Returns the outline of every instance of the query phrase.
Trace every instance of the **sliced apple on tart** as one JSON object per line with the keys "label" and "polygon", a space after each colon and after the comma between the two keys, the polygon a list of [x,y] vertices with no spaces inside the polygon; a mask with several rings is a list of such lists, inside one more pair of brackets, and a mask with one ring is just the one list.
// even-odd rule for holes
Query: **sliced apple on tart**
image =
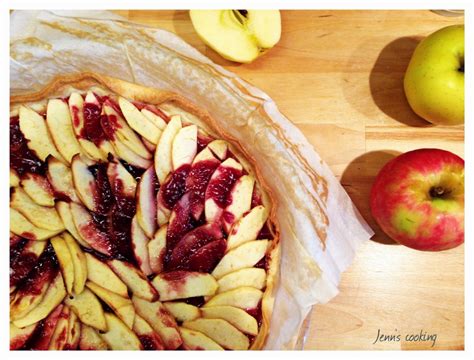
{"label": "sliced apple on tart", "polygon": [[164,301],[203,296],[209,296],[214,294],[217,289],[217,282],[212,275],[203,273],[177,270],[179,271],[176,271],[159,274],[153,279],[152,283],[160,295],[160,300]]}
{"label": "sliced apple on tart", "polygon": [[179,330],[183,341],[183,348],[187,350],[224,350],[224,348],[207,336],[200,332],[182,327],[181,326]]}
{"label": "sliced apple on tart", "polygon": [[92,291],[87,288],[85,288],[80,294],[67,296],[65,300],[65,304],[69,306],[75,313],[79,318],[81,322],[94,328],[98,330],[105,331],[107,330],[107,326],[102,306],[96,296]]}
{"label": "sliced apple on tart", "polygon": [[29,197],[37,204],[41,206],[52,207],[55,205],[55,200],[53,191],[49,182],[46,177],[36,174],[32,174],[28,173],[23,176],[20,182],[22,188]]}

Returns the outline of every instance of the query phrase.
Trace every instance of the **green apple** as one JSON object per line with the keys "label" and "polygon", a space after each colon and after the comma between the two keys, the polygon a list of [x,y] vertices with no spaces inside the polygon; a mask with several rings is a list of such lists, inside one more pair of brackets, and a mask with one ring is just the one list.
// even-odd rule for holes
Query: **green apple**
{"label": "green apple", "polygon": [[453,25],[441,29],[430,35],[418,44],[408,66],[404,80],[404,88],[407,99],[414,112],[426,120],[435,124],[454,125],[464,123],[464,25]]}
{"label": "green apple", "polygon": [[190,15],[194,28],[202,40],[209,46],[226,59],[243,63],[248,63],[252,61],[262,54],[268,49],[272,48],[279,40],[281,35],[281,23],[280,12],[277,10],[191,10]]}

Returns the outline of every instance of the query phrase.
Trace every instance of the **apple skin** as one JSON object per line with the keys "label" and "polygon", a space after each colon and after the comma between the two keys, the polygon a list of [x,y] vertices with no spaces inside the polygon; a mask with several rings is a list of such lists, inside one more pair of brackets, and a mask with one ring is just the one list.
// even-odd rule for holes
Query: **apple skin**
{"label": "apple skin", "polygon": [[[435,149],[419,149],[402,154],[388,162],[382,169],[377,176],[371,190],[370,204],[372,215],[385,233],[398,243],[414,249],[428,251],[437,251],[450,249],[464,243],[464,160],[451,152]],[[443,196],[438,194],[444,190]]]}
{"label": "apple skin", "polygon": [[453,25],[441,29],[430,35],[419,43],[413,54],[405,74],[404,83],[405,93],[409,104],[416,114],[433,124],[452,125],[464,123],[464,25]]}

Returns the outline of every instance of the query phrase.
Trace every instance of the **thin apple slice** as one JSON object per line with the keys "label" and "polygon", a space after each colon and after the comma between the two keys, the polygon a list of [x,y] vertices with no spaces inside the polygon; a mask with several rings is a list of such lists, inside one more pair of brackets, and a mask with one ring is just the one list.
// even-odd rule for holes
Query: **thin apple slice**
{"label": "thin apple slice", "polygon": [[138,297],[135,294],[132,298],[137,314],[147,321],[147,322],[160,337],[165,345],[166,349],[173,350],[177,349],[182,344],[182,340],[178,330],[178,328],[174,318],[168,314],[162,303],[159,301],[150,302]]}
{"label": "thin apple slice", "polygon": [[115,248],[111,242],[108,235],[97,228],[90,213],[85,208],[78,204],[74,203],[70,203],[70,208],[74,223],[79,234],[88,244],[93,249],[101,253],[109,256],[113,254]]}
{"label": "thin apple slice", "polygon": [[196,155],[197,149],[197,134],[198,130],[196,125],[187,125],[189,126],[182,127],[177,133],[173,140],[171,153],[172,157],[172,168],[175,170],[179,168],[183,165],[188,165],[192,164],[193,160]]}
{"label": "thin apple slice", "polygon": [[150,240],[143,231],[138,223],[137,219],[137,215],[135,215],[132,220],[131,229],[132,248],[136,261],[143,273],[147,276],[153,273],[150,264],[148,248],[148,243]]}
{"label": "thin apple slice", "polygon": [[165,302],[163,304],[169,313],[179,322],[190,321],[200,317],[201,315],[200,309],[196,306],[182,302]]}
{"label": "thin apple slice", "polygon": [[253,267],[256,264],[265,256],[269,242],[268,240],[256,240],[247,242],[227,252],[215,268],[212,274],[216,279],[219,279],[225,275],[243,268]]}
{"label": "thin apple slice", "polygon": [[135,316],[135,310],[133,306],[132,301],[128,298],[123,297],[100,286],[96,284],[89,281],[86,285],[91,290],[111,308],[115,313],[129,328],[133,327]]}
{"label": "thin apple slice", "polygon": [[[48,348],[54,333],[56,327],[63,309],[63,305],[60,304],[50,313],[46,319],[44,319],[42,328],[37,340],[35,340],[31,350],[48,350]],[[39,322],[31,326],[41,323]]]}
{"label": "thin apple slice", "polygon": [[250,309],[256,308],[261,300],[263,295],[262,291],[252,287],[240,287],[224,292],[220,293],[216,295],[207,302],[203,307],[222,306],[232,306],[240,308],[245,310]]}
{"label": "thin apple slice", "polygon": [[25,174],[21,180],[21,186],[27,195],[37,204],[41,206],[52,207],[54,206],[55,202],[53,191],[49,182],[46,178],[40,175],[36,174],[31,174],[27,173],[29,174]]}
{"label": "thin apple slice", "polygon": [[148,238],[152,238],[154,236],[157,227],[156,216],[157,211],[156,206],[156,196],[157,180],[155,171],[153,166],[150,166],[143,174],[137,188],[137,219],[139,224]]}
{"label": "thin apple slice", "polygon": [[175,271],[158,274],[153,280],[152,284],[158,291],[161,300],[165,301],[202,296],[209,296],[215,294],[217,287],[217,283],[213,276],[209,274],[185,271]]}
{"label": "thin apple slice", "polygon": [[18,187],[20,183],[20,179],[16,171],[15,170],[10,168],[10,174],[9,181],[10,187]]}
{"label": "thin apple slice", "polygon": [[22,105],[19,110],[19,121],[20,129],[28,143],[28,147],[34,151],[40,160],[44,161],[50,155],[61,161],[64,161],[64,157],[59,153],[56,147],[43,117],[33,110]]}
{"label": "thin apple slice", "polygon": [[135,197],[137,183],[135,179],[118,160],[114,160],[109,162],[107,166],[107,176],[113,192],[115,196],[130,197]]}
{"label": "thin apple slice", "polygon": [[257,205],[259,206],[254,207],[251,211],[235,223],[230,232],[228,239],[228,251],[247,242],[253,240],[257,238],[259,233],[266,221],[268,217],[268,209],[261,205]]}
{"label": "thin apple slice", "polygon": [[135,315],[135,320],[133,326],[133,332],[137,335],[141,342],[144,350],[165,350],[163,342],[159,336],[147,322],[139,315]]}
{"label": "thin apple slice", "polygon": [[147,149],[150,153],[154,153],[156,149],[156,144],[154,144],[147,140],[143,137],[141,137],[141,140]]}
{"label": "thin apple slice", "polygon": [[163,226],[157,231],[152,239],[148,243],[148,247],[150,266],[154,273],[161,273],[163,270],[163,266],[166,253],[166,244],[167,226]]}
{"label": "thin apple slice", "polygon": [[75,155],[72,159],[71,168],[73,183],[79,197],[82,202],[89,210],[93,211],[97,211],[99,205],[96,199],[100,199],[101,195],[97,186],[96,181],[91,171],[89,171],[88,166],[83,160],[80,155]]}
{"label": "thin apple slice", "polygon": [[59,271],[58,273],[47,290],[45,295],[40,303],[24,317],[20,319],[12,321],[16,326],[22,328],[28,326],[37,322],[45,318],[62,302],[66,295],[66,291],[61,273]]}
{"label": "thin apple slice", "polygon": [[247,334],[254,336],[258,334],[258,324],[255,318],[247,313],[247,312],[239,308],[231,306],[214,306],[210,307],[205,307],[201,309],[203,318],[220,319],[226,320],[228,322],[239,330]]}
{"label": "thin apple slice", "polygon": [[88,276],[87,261],[84,253],[79,245],[69,233],[65,232],[62,235],[62,236],[70,253],[74,269],[74,292],[79,295],[83,290]]}
{"label": "thin apple slice", "polygon": [[46,121],[54,143],[62,156],[69,164],[75,154],[81,154],[81,148],[73,132],[72,123],[67,103],[61,99],[49,99],[47,107]]}
{"label": "thin apple slice", "polygon": [[49,279],[42,280],[41,286],[37,286],[35,293],[28,290],[30,289],[24,287],[18,290],[13,297],[10,306],[10,318],[15,321],[24,317],[36,307],[40,304],[45,295],[50,284]]}
{"label": "thin apple slice", "polygon": [[225,350],[221,346],[214,341],[202,333],[194,330],[187,329],[181,326],[179,329],[181,336],[183,340],[183,348],[186,350]]}
{"label": "thin apple slice", "polygon": [[250,344],[248,337],[228,322],[221,319],[213,319],[202,318],[183,323],[182,327],[200,332],[207,336],[226,349],[237,350],[247,350]]}
{"label": "thin apple slice", "polygon": [[67,344],[69,324],[69,320],[71,315],[71,311],[68,306],[64,306],[57,323],[47,350],[63,350]]}
{"label": "thin apple slice", "polygon": [[17,210],[10,208],[10,231],[15,234],[26,239],[31,240],[46,240],[57,234],[63,230],[57,230],[53,231],[37,227],[34,225],[25,217],[19,212]]}
{"label": "thin apple slice", "polygon": [[106,331],[107,327],[106,321],[104,316],[104,312],[100,303],[96,296],[89,289],[85,288],[80,294],[70,296],[65,298],[65,304],[71,307],[71,308],[79,318],[81,322],[85,324],[93,327],[99,330]]}
{"label": "thin apple slice", "polygon": [[217,158],[223,161],[227,158],[228,148],[228,144],[223,140],[212,140],[207,146]]}
{"label": "thin apple slice", "polygon": [[153,301],[157,300],[159,296],[157,292],[145,276],[132,265],[126,262],[114,259],[107,262],[110,267],[122,281],[126,284],[133,294],[139,297],[149,301]]}
{"label": "thin apple slice", "polygon": [[218,288],[217,293],[223,292],[244,286],[248,286],[256,288],[261,290],[265,286],[266,280],[266,273],[264,269],[252,267],[250,268],[244,268],[230,273],[222,277],[218,281]]}
{"label": "thin apple slice", "polygon": [[90,248],[90,246],[79,234],[74,223],[71,212],[69,203],[62,201],[57,201],[55,206],[58,213],[61,218],[66,229],[77,241],[82,246],[86,248]]}
{"label": "thin apple slice", "polygon": [[35,331],[39,323],[33,324],[23,328],[19,328],[12,323],[10,323],[10,332],[9,330],[10,338],[10,350],[18,350],[22,348],[27,342],[31,337]]}
{"label": "thin apple slice", "polygon": [[81,331],[80,324],[81,324],[74,312],[71,311],[70,314],[68,328],[68,335],[67,339],[66,344],[64,347],[65,350],[76,350],[78,347],[80,339],[80,329]]}
{"label": "thin apple slice", "polygon": [[84,324],[81,324],[81,331],[79,345],[79,350],[107,350],[108,346],[106,342],[101,338],[99,334],[94,328]]}
{"label": "thin apple slice", "polygon": [[53,188],[56,198],[64,199],[70,200],[74,202],[80,202],[75,190],[74,191],[74,187],[71,170],[70,168],[58,160],[53,157],[48,157],[47,162],[47,177],[50,183]]}
{"label": "thin apple slice", "polygon": [[50,240],[55,252],[58,259],[61,270],[65,283],[68,294],[73,294],[74,278],[75,278],[74,267],[71,254],[66,243],[63,238],[59,236],[55,236]]}
{"label": "thin apple slice", "polygon": [[146,169],[152,165],[153,163],[151,160],[141,157],[131,150],[119,140],[111,140],[116,157],[120,158],[124,160],[128,163],[136,167]]}
{"label": "thin apple slice", "polygon": [[170,121],[167,125],[160,137],[155,154],[154,161],[155,169],[159,183],[163,184],[166,178],[172,169],[172,148],[173,140],[179,131],[182,127],[181,120],[181,116],[172,116]]}
{"label": "thin apple slice", "polygon": [[141,110],[141,113],[151,122],[159,129],[163,131],[165,128],[167,124],[165,120],[157,114],[150,110],[151,109],[147,106]]}
{"label": "thin apple slice", "polygon": [[63,222],[54,208],[41,206],[34,202],[24,191],[24,190],[18,187],[11,192],[10,205],[12,208],[18,211],[23,215],[34,225],[45,230],[56,231],[63,231],[65,228]]}
{"label": "thin apple slice", "polygon": [[127,297],[128,295],[127,287],[123,281],[104,263],[89,253],[85,253],[87,267],[88,273],[87,271],[88,280],[98,285],[123,297]]}
{"label": "thin apple slice", "polygon": [[142,350],[143,348],[140,341],[133,331],[126,325],[116,316],[106,312],[105,317],[107,324],[108,331],[99,334],[102,339],[106,342],[111,350]]}
{"label": "thin apple slice", "polygon": [[241,218],[244,214],[250,210],[253,191],[255,180],[252,176],[248,175],[244,175],[236,181],[231,191],[229,197],[231,200],[230,204],[225,208],[223,216],[223,223],[225,231],[229,233],[232,226],[235,222]]}
{"label": "thin apple slice", "polygon": [[125,119],[132,129],[149,141],[154,144],[157,144],[162,131],[151,121],[144,115],[130,102],[124,98],[119,97],[119,105]]}

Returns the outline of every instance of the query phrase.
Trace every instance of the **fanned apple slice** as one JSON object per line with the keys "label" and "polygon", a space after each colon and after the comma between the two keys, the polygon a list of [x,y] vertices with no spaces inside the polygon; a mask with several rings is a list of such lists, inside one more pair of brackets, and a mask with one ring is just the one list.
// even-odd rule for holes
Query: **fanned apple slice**
{"label": "fanned apple slice", "polygon": [[198,130],[196,125],[187,125],[189,126],[182,127],[177,133],[173,140],[171,153],[172,159],[172,168],[175,170],[179,168],[183,165],[191,164],[192,163],[197,151],[197,134]]}
{"label": "fanned apple slice", "polygon": [[65,350],[76,350],[78,347],[80,339],[80,323],[77,316],[72,310],[70,313],[68,327],[68,334],[65,346],[64,347]]}
{"label": "fanned apple slice", "polygon": [[26,239],[31,240],[46,240],[55,235],[61,232],[63,230],[57,230],[53,231],[37,227],[34,225],[25,217],[19,212],[17,210],[10,208],[10,231],[15,234]]}
{"label": "fanned apple slice", "polygon": [[251,175],[245,175],[239,178],[230,192],[229,198],[231,199],[230,204],[225,208],[223,216],[223,223],[225,231],[229,233],[232,226],[235,222],[241,218],[244,214],[250,210],[253,191],[255,180]]}
{"label": "fanned apple slice", "polygon": [[65,229],[64,224],[54,208],[40,206],[31,199],[24,191],[24,190],[18,187],[13,190],[11,194],[10,205],[12,208],[18,211],[23,215],[34,225],[45,230],[56,231],[62,231]]}
{"label": "fanned apple slice", "polygon": [[188,329],[180,326],[179,330],[183,341],[183,348],[186,350],[225,350],[221,346],[211,339],[202,333],[197,331]]}
{"label": "fanned apple slice", "polygon": [[75,190],[74,191],[74,187],[71,170],[70,168],[58,160],[53,157],[48,157],[47,162],[47,177],[50,183],[53,188],[56,198],[65,198],[74,202],[80,202]]}
{"label": "fanned apple slice", "polygon": [[119,97],[119,105],[125,119],[132,129],[149,141],[154,144],[157,144],[162,131],[151,121],[136,108],[133,104],[124,98]]}
{"label": "fanned apple slice", "polygon": [[202,296],[209,296],[215,294],[217,287],[217,283],[213,276],[209,274],[196,272],[183,271],[179,271],[168,272],[159,274],[153,279],[152,284],[158,291],[161,300],[165,301]]}
{"label": "fanned apple slice", "polygon": [[163,304],[170,314],[179,322],[190,321],[200,317],[201,315],[200,309],[196,306],[182,302],[165,302]]}
{"label": "fanned apple slice", "polygon": [[99,330],[106,331],[107,327],[106,321],[104,316],[104,312],[100,303],[96,296],[89,289],[85,288],[80,294],[70,296],[65,298],[65,304],[71,307],[71,308],[79,318],[81,322],[85,324],[93,327]]}
{"label": "fanned apple slice", "polygon": [[46,178],[40,175],[36,174],[25,174],[21,180],[21,186],[27,195],[37,204],[41,206],[52,207],[54,206],[55,202],[53,191],[49,182]]}
{"label": "fanned apple slice", "polygon": [[216,279],[219,279],[225,275],[243,268],[251,267],[258,263],[265,255],[268,247],[269,241],[267,240],[256,240],[254,241],[250,241],[243,244],[238,247],[228,251],[215,268],[212,274]]}
{"label": "fanned apple slice", "polygon": [[111,308],[115,313],[128,327],[132,329],[134,323],[135,315],[135,310],[133,306],[132,302],[129,298],[125,298],[98,285],[92,282],[88,281],[86,286],[91,290]]}
{"label": "fanned apple slice", "polygon": [[71,162],[73,156],[81,153],[81,148],[73,132],[72,123],[67,103],[60,99],[49,99],[47,107],[46,122],[49,130],[52,136],[53,141],[62,157],[69,163]]}
{"label": "fanned apple slice", "polygon": [[107,324],[108,331],[99,334],[102,339],[107,343],[109,348],[113,350],[142,350],[143,348],[140,341],[133,331],[122,322],[118,317],[114,315],[109,313],[105,313],[105,317]]}
{"label": "fanned apple slice", "polygon": [[50,283],[47,279],[42,280],[42,284],[34,292],[30,292],[28,288],[23,287],[14,295],[12,300],[10,304],[10,318],[15,321],[24,317],[36,307],[40,304],[46,293]]}
{"label": "fanned apple slice", "polygon": [[22,328],[28,326],[37,322],[47,317],[51,312],[54,309],[62,302],[66,295],[66,291],[61,273],[59,271],[55,278],[51,284],[48,288],[45,295],[40,303],[24,317],[20,319],[12,321],[16,326]]}
{"label": "fanned apple slice", "polygon": [[137,215],[135,215],[132,220],[131,227],[131,232],[132,248],[136,261],[143,273],[147,276],[153,273],[150,264],[148,248],[148,243],[150,240],[143,231],[138,223],[137,219]]}
{"label": "fanned apple slice", "polygon": [[68,249],[70,253],[74,269],[74,292],[79,295],[83,290],[88,276],[87,261],[84,253],[79,245],[69,233],[65,232],[62,235],[62,236]]}
{"label": "fanned apple slice", "polygon": [[87,242],[90,247],[99,252],[109,256],[113,254],[114,247],[109,238],[108,234],[103,232],[95,225],[92,217],[86,209],[80,205],[75,203],[70,203],[70,208],[73,220],[79,235]]}
{"label": "fanned apple slice", "polygon": [[114,259],[107,262],[110,267],[122,281],[126,284],[133,294],[139,297],[149,301],[153,301],[157,300],[159,296],[156,290],[150,283],[147,278],[132,265],[126,262]]}
{"label": "fanned apple slice", "polygon": [[228,147],[227,143],[223,140],[213,140],[207,145],[210,150],[222,161],[224,161],[227,157]]}
{"label": "fanned apple slice", "polygon": [[141,137],[141,140],[147,149],[150,153],[154,153],[156,149],[156,144],[154,144],[149,141],[143,137]]}
{"label": "fanned apple slice", "polygon": [[[61,303],[53,310],[43,322],[43,326],[42,327],[41,332],[38,336],[38,339],[34,343],[31,350],[48,350],[48,348],[54,333],[56,327],[63,309],[63,305]],[[31,326],[41,323],[39,322]]]}
{"label": "fanned apple slice", "polygon": [[150,166],[143,174],[137,188],[137,220],[143,230],[149,239],[154,236],[157,227],[156,216],[157,211],[156,206],[156,190],[157,180],[155,171],[153,166]]}
{"label": "fanned apple slice", "polygon": [[88,166],[83,160],[79,154],[72,157],[71,168],[73,183],[79,197],[82,202],[89,210],[93,211],[97,211],[98,209],[97,199],[100,199],[101,194],[99,194],[99,190],[97,186],[96,181],[91,171],[89,171]]}
{"label": "fanned apple slice", "polygon": [[132,298],[137,314],[147,321],[147,322],[160,337],[165,345],[166,348],[170,350],[175,350],[182,344],[182,340],[178,330],[178,328],[174,318],[168,314],[162,303],[159,301],[150,302],[138,297],[135,294]]}
{"label": "fanned apple slice", "polygon": [[247,242],[256,239],[259,233],[266,221],[268,217],[268,210],[264,206],[260,205],[255,207],[247,214],[235,223],[230,232],[228,239],[228,251]]}
{"label": "fanned apple slice", "polygon": [[112,146],[113,144],[114,154],[118,157],[124,160],[128,163],[136,167],[145,169],[151,166],[153,163],[151,160],[141,157],[131,150],[124,144],[118,140],[111,140]]}
{"label": "fanned apple slice", "polygon": [[153,238],[148,242],[148,247],[150,266],[154,273],[159,273],[163,271],[164,260],[166,253],[166,244],[167,226],[165,225],[160,228],[155,234]]}
{"label": "fanned apple slice", "polygon": [[250,344],[248,337],[228,322],[221,319],[213,319],[202,318],[183,323],[182,327],[200,332],[202,333],[210,338],[226,349],[237,350],[247,350]]}
{"label": "fanned apple slice", "polygon": [[141,110],[141,113],[151,122],[159,129],[163,131],[165,128],[167,124],[165,120],[161,117],[156,114],[147,106]]}
{"label": "fanned apple slice", "polygon": [[210,307],[205,307],[201,309],[203,318],[220,319],[226,320],[228,322],[239,330],[247,334],[256,336],[258,333],[258,324],[255,318],[247,313],[247,312],[239,308],[231,306],[214,306]]}
{"label": "fanned apple slice", "polygon": [[244,268],[228,274],[222,277],[218,281],[218,288],[217,293],[224,292],[236,288],[244,286],[248,286],[256,288],[261,290],[265,286],[266,278],[266,273],[264,269],[252,267],[250,268]]}
{"label": "fanned apple slice", "polygon": [[138,337],[141,341],[144,350],[165,350],[164,344],[159,336],[147,322],[140,316],[136,314],[135,319],[133,326],[133,331]]}
{"label": "fanned apple slice", "polygon": [[157,148],[155,152],[154,163],[155,170],[158,178],[159,183],[162,184],[165,182],[166,178],[172,169],[172,146],[174,138],[182,127],[181,120],[181,116],[172,116],[170,121],[167,125],[162,134],[157,145]]}
{"label": "fanned apple slice", "polygon": [[220,293],[216,295],[207,302],[203,307],[222,306],[232,306],[240,308],[245,310],[248,309],[252,309],[256,308],[261,300],[263,295],[262,291],[252,287],[241,287]]}
{"label": "fanned apple slice", "polygon": [[74,223],[71,212],[69,203],[62,201],[57,201],[55,206],[58,213],[61,218],[66,229],[77,241],[82,246],[86,248],[90,248],[90,246],[79,234]]}
{"label": "fanned apple slice", "polygon": [[19,328],[12,323],[10,323],[10,332],[9,330],[10,338],[10,350],[18,350],[22,348],[30,338],[36,329],[39,323],[33,324],[23,328]]}
{"label": "fanned apple slice", "polygon": [[39,159],[43,161],[50,155],[61,161],[64,161],[64,157],[59,153],[56,147],[43,117],[33,110],[22,105],[19,110],[19,120],[20,130],[28,141],[28,147],[35,152]]}
{"label": "fanned apple slice", "polygon": [[10,187],[18,187],[20,183],[20,179],[16,171],[10,168],[10,174],[9,181]]}
{"label": "fanned apple slice", "polygon": [[63,238],[59,236],[54,236],[50,241],[52,245],[57,256],[68,294],[73,294],[74,278],[75,278],[74,267],[71,254],[66,243]]}
{"label": "fanned apple slice", "polygon": [[113,192],[117,197],[117,193],[118,194],[123,197],[135,197],[137,183],[135,179],[125,168],[118,160],[114,160],[109,162],[107,166],[107,176]]}
{"label": "fanned apple slice", "polygon": [[87,268],[88,272],[87,273],[88,280],[98,285],[123,297],[127,297],[128,295],[127,287],[123,281],[104,263],[96,258],[92,255],[88,253],[85,253]]}
{"label": "fanned apple slice", "polygon": [[69,324],[69,320],[71,315],[71,311],[68,306],[64,306],[62,311],[60,315],[49,344],[48,350],[63,350],[67,344]]}
{"label": "fanned apple slice", "polygon": [[106,342],[102,339],[98,333],[94,328],[84,324],[81,324],[81,331],[79,345],[79,350],[107,350],[108,346]]}

